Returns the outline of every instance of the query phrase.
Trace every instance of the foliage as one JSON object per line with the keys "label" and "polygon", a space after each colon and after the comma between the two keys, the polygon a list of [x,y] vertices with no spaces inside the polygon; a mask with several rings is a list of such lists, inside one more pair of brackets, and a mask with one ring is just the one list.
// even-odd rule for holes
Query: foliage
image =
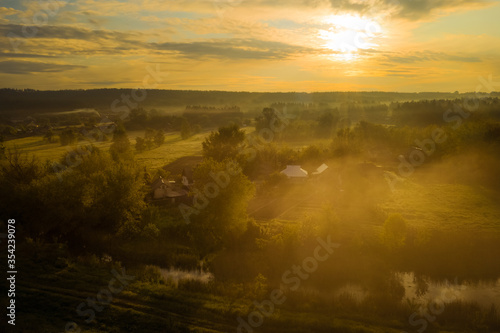
{"label": "foliage", "polygon": [[70,145],[76,142],[77,140],[77,134],[71,128],[67,128],[61,132],[59,136],[60,138],[61,145],[66,146],[66,145]]}
{"label": "foliage", "polygon": [[[206,203],[206,207],[201,209],[199,213],[194,216],[191,230],[195,239],[195,243],[202,253],[206,254],[211,252],[223,245],[227,246],[235,242],[238,236],[242,234],[245,229],[247,222],[247,205],[250,198],[254,195],[255,189],[253,183],[242,173],[241,169],[234,168],[234,163],[229,160],[225,160],[221,162],[208,158],[196,167],[193,175],[196,189],[193,194],[199,198],[205,197]],[[219,175],[225,175],[220,178],[222,182],[227,184],[217,185],[215,178],[219,177]],[[216,191],[217,195],[210,194],[207,196],[204,194],[212,192],[214,188],[219,188]]]}
{"label": "foliage", "polygon": [[147,149],[146,148],[145,139],[140,137],[136,137],[136,142],[135,147],[137,152],[142,152]]}
{"label": "foliage", "polygon": [[189,123],[187,119],[184,118],[182,121],[180,134],[182,139],[186,139],[192,136],[193,134],[193,132]]}
{"label": "foliage", "polygon": [[[4,200],[0,203],[3,211],[19,218],[27,235],[51,239],[53,237],[70,241],[73,249],[84,245],[89,239],[97,234],[114,235],[126,225],[135,224],[144,207],[142,175],[138,169],[132,165],[113,162],[109,155],[94,148],[80,156],[79,165],[68,164],[69,169],[57,175],[34,159],[29,159],[17,153],[13,153],[8,156],[7,163],[2,166],[0,179]],[[63,162],[67,163],[69,159],[63,157]]]}
{"label": "foliage", "polygon": [[133,156],[132,154],[130,142],[124,126],[119,124],[115,130],[113,136],[113,142],[110,148],[110,152],[113,160],[118,161],[122,160],[123,161],[131,160]]}
{"label": "foliage", "polygon": [[54,131],[53,133],[52,129],[50,129],[44,134],[43,138],[47,140],[50,143],[52,143],[54,138]]}
{"label": "foliage", "polygon": [[228,159],[238,160],[242,149],[245,136],[245,132],[240,129],[238,125],[228,125],[230,126],[220,127],[217,132],[212,132],[205,140],[202,144],[203,152],[204,156],[218,161],[222,161]]}
{"label": "foliage", "polygon": [[165,133],[161,130],[156,130],[149,128],[145,131],[144,138],[136,137],[136,146],[135,144],[136,151],[140,153],[146,150],[149,150],[162,145],[165,141]]}

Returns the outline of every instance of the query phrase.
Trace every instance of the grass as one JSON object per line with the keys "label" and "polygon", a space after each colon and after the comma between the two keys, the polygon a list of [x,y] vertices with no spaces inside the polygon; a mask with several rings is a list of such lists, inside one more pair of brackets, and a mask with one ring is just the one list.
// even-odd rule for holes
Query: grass
{"label": "grass", "polygon": [[500,232],[500,208],[490,192],[480,187],[458,184],[419,184],[406,180],[404,185],[398,187],[380,207],[388,213],[401,213],[410,225],[432,229],[459,230],[468,230],[482,232]]}
{"label": "grass", "polygon": [[[178,133],[168,133],[165,137],[165,143],[159,147],[139,153],[135,155],[137,161],[141,164],[153,169],[159,168],[176,160],[182,157],[189,156],[200,156],[202,153],[202,142],[209,133],[210,132],[203,132],[185,140],[183,140]],[[138,134],[130,141],[134,142],[137,136],[143,136],[143,133]]]}
{"label": "grass", "polygon": [[[201,144],[209,132],[203,132],[183,141],[178,133],[167,133],[165,136],[165,143],[159,147],[139,153],[135,153],[136,160],[141,164],[149,168],[154,169],[161,167],[181,157],[186,156],[201,155]],[[23,152],[34,155],[42,161],[48,160],[52,162],[60,160],[63,155],[68,152],[83,145],[87,145],[89,141],[80,141],[77,145],[67,146],[61,146],[60,143],[49,143],[40,136],[33,136],[11,140],[4,143],[7,149],[18,149]],[[132,147],[134,147],[136,137],[145,135],[143,131],[133,131],[128,133]],[[108,150],[112,143],[112,140],[102,142],[93,142],[92,144],[98,148],[104,150]]]}
{"label": "grass", "polygon": [[[136,160],[142,165],[146,166],[151,169],[156,169],[164,166],[182,157],[189,156],[200,156],[202,153],[202,143],[206,137],[210,134],[210,131],[205,131],[183,140],[178,132],[165,133],[165,143],[156,148],[139,153],[135,152],[135,141],[137,137],[144,137],[144,131],[129,131],[128,134],[130,142],[135,153]],[[42,136],[31,136],[10,140],[5,142],[5,147],[9,149],[16,148],[23,152],[34,155],[42,161],[58,161],[66,153],[80,146],[89,144],[89,141],[80,141],[79,144],[71,146],[61,146],[60,143],[50,143],[44,140]],[[103,150],[108,150],[112,143],[112,140],[102,142],[92,142],[96,147]],[[254,127],[247,127],[243,128],[247,134],[253,131]]]}
{"label": "grass", "polygon": [[[137,275],[135,279],[120,293],[114,294],[111,304],[103,306],[103,311],[95,311],[95,320],[90,324],[85,323],[86,315],[78,315],[76,308],[89,297],[95,298],[99,291],[107,286],[113,276],[110,272],[110,267],[73,263],[63,268],[54,268],[49,262],[44,265],[35,264],[27,260],[22,260],[21,264],[30,271],[30,275],[25,275],[18,282],[19,318],[23,318],[15,328],[25,332],[62,332],[67,322],[76,322],[84,332],[214,332],[235,332],[238,324],[234,307],[228,308],[230,302],[227,298],[206,293],[178,289],[170,285],[147,283],[139,280],[137,271],[126,269],[128,275]],[[355,320],[313,312],[296,313],[284,307],[278,308],[273,318],[266,318],[259,332],[303,332],[310,331],[310,327],[316,328],[318,332],[396,332],[397,330],[378,323],[367,321],[359,322]],[[252,301],[245,299],[237,301],[233,306],[244,309]],[[247,317],[247,308],[241,316]]]}

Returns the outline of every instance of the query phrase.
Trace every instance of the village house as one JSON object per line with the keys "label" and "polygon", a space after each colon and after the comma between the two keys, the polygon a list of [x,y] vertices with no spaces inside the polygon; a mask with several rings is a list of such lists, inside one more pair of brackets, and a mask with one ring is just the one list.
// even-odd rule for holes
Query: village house
{"label": "village house", "polygon": [[164,180],[161,176],[151,184],[151,192],[154,200],[167,200],[171,202],[171,203],[175,203],[188,195],[188,191],[177,184],[173,181]]}
{"label": "village house", "polygon": [[286,169],[282,170],[280,173],[286,175],[289,180],[294,181],[303,181],[307,179],[308,177],[308,173],[306,170],[302,169],[300,165],[287,165]]}

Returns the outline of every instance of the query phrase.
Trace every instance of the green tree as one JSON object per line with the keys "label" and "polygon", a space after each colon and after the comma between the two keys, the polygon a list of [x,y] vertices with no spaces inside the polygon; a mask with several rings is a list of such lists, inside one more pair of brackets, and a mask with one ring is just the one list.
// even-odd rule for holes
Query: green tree
{"label": "green tree", "polygon": [[143,152],[146,148],[146,146],[144,138],[138,137],[136,139],[135,150],[136,148],[137,152]]}
{"label": "green tree", "polygon": [[40,165],[33,167],[31,160],[22,160],[18,163],[23,170],[37,169],[41,171],[33,172],[33,177],[20,176],[12,178],[12,171],[3,170],[0,179],[1,191],[10,191],[9,201],[1,201],[0,210],[19,217],[26,235],[51,241],[55,239],[67,242],[73,251],[82,251],[85,247],[94,249],[97,244],[103,244],[112,237],[118,235],[131,235],[124,231],[138,225],[137,232],[142,233],[141,213],[145,207],[144,199],[145,195],[143,173],[140,169],[129,163],[118,163],[113,161],[108,153],[104,153],[94,147],[79,156],[79,163],[73,165],[68,157],[62,160],[68,163],[68,170],[58,175],[48,172]]}
{"label": "green tree", "polygon": [[123,125],[119,125],[115,130],[113,136],[113,142],[109,150],[112,157],[114,161],[125,160],[131,160],[133,157],[131,149],[131,145],[127,134],[125,129]]}
{"label": "green tree", "polygon": [[248,202],[255,193],[255,188],[253,184],[243,173],[236,163],[226,160],[221,162],[208,158],[195,168],[193,175],[196,187],[193,193],[200,200],[205,202],[206,206],[199,209],[197,214],[191,216],[192,220],[191,228],[195,242],[200,252],[204,255],[211,253],[221,247],[233,244],[245,230],[248,221],[247,208]]}
{"label": "green tree", "polygon": [[63,130],[60,135],[60,141],[62,146],[70,145],[71,144],[75,143],[77,139],[76,135],[73,130],[74,129],[68,128],[64,130]]}
{"label": "green tree", "polygon": [[205,140],[202,144],[204,157],[211,158],[217,161],[221,161],[225,159],[229,159],[238,160],[239,154],[243,147],[243,143],[245,139],[245,132],[240,129],[238,125],[231,125],[224,127],[220,127],[217,132],[212,132]]}
{"label": "green tree", "polygon": [[33,180],[41,177],[47,172],[38,159],[33,155],[29,156],[27,153],[23,153],[16,149],[7,149],[5,152],[5,161],[0,164],[0,171],[4,180],[12,184],[30,184]]}
{"label": "green tree", "polygon": [[266,128],[271,129],[275,129],[280,128],[284,125],[283,120],[283,118],[279,115],[277,110],[274,108],[264,108],[261,115],[257,117],[256,118],[256,131],[259,131]]}
{"label": "green tree", "polygon": [[147,149],[152,149],[154,146],[155,134],[155,130],[151,129],[152,128],[147,128],[145,132],[145,137],[144,135],[145,143]]}
{"label": "green tree", "polygon": [[3,158],[5,153],[5,149],[6,149],[4,145],[4,137],[1,133],[0,135],[0,159],[2,159]]}
{"label": "green tree", "polygon": [[332,132],[338,121],[338,117],[333,115],[331,111],[325,111],[317,120],[318,124],[317,125],[317,135],[321,137],[327,138],[331,137],[332,133]]}
{"label": "green tree", "polygon": [[52,129],[50,129],[45,133],[44,138],[45,139],[50,143],[52,143],[54,137],[54,133],[53,133]]}
{"label": "green tree", "polygon": [[154,141],[157,146],[161,146],[165,141],[165,135],[163,131],[161,130],[157,130],[154,136]]}
{"label": "green tree", "polygon": [[181,125],[181,129],[180,134],[182,139],[184,140],[192,136],[192,130],[190,125],[187,119],[183,118]]}

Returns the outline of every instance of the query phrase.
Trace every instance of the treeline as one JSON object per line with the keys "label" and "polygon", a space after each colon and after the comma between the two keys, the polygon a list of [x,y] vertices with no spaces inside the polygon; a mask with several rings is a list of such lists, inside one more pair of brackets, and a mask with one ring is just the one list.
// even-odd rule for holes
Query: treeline
{"label": "treeline", "polygon": [[188,105],[185,109],[184,114],[193,113],[207,113],[205,112],[212,113],[240,113],[240,108],[237,106],[231,106],[217,107],[213,106],[195,105]]}
{"label": "treeline", "polygon": [[389,108],[392,112],[392,119],[393,123],[398,125],[417,126],[440,125],[446,121],[447,115],[450,111],[457,113],[461,111],[463,113],[470,113],[469,110],[472,109],[476,117],[480,116],[485,119],[491,119],[500,120],[500,99],[497,97],[490,97],[486,98],[481,98],[445,100],[434,100],[416,101],[397,103],[391,103]]}
{"label": "treeline", "polygon": [[[353,101],[386,103],[396,101],[434,99],[451,99],[474,94],[432,93],[404,93],[382,92],[328,92],[306,93],[294,92],[280,93],[240,92],[216,91],[160,90],[146,90],[147,97],[141,102],[141,106],[149,108],[166,107],[183,107],[196,103],[204,105],[250,105],[262,107],[274,103],[340,103]],[[109,112],[113,101],[122,99],[123,95],[131,95],[131,89],[100,89],[44,91],[29,89],[0,89],[0,102],[2,106],[1,113],[13,115],[13,111],[26,115],[44,112],[53,112],[68,111],[83,108],[94,108],[102,112]],[[492,94],[498,97],[498,92]]]}

